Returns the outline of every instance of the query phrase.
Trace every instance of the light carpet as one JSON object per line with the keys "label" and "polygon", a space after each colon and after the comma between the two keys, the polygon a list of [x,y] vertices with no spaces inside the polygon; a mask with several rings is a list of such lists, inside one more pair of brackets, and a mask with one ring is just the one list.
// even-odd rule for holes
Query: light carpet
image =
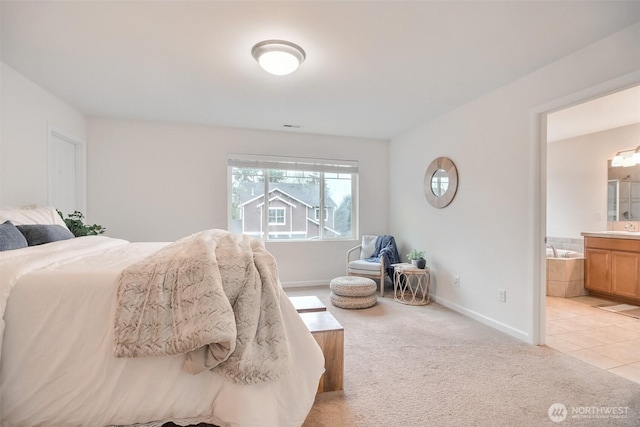
{"label": "light carpet", "polygon": [[[532,346],[437,304],[416,307],[396,303],[390,292],[373,307],[361,310],[345,310],[330,305],[328,286],[320,288],[286,289],[290,296],[317,295],[345,329],[345,354],[344,391],[319,394],[303,427],[485,426],[489,427],[550,426],[640,426],[640,384],[602,370],[545,346]],[[549,408],[557,403],[564,405],[566,418],[558,424],[550,419]]]}

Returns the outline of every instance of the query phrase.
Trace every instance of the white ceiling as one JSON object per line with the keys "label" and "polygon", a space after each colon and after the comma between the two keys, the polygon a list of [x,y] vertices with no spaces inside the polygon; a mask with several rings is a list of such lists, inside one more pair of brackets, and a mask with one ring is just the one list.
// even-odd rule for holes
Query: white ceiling
{"label": "white ceiling", "polygon": [[[284,131],[283,125],[300,125],[296,132],[389,139],[451,109],[514,80],[640,20],[640,1],[409,1],[227,1],[21,1],[1,0],[1,60],[88,116],[158,120]],[[272,76],[263,71],[250,55],[251,47],[260,40],[286,39],[304,47],[308,58],[296,72],[288,76]]]}
{"label": "white ceiling", "polygon": [[621,91],[561,110],[548,115],[547,120],[547,141],[552,142],[633,124],[640,123],[640,85],[626,90]]}

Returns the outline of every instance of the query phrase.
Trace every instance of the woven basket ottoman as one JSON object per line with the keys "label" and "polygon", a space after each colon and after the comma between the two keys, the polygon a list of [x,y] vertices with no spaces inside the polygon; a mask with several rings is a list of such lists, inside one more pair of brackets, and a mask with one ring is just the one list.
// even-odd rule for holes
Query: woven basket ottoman
{"label": "woven basket ottoman", "polygon": [[347,309],[361,309],[368,308],[376,304],[377,300],[376,295],[377,284],[374,280],[367,278],[355,276],[343,276],[332,279],[330,283],[331,294],[330,295],[330,301],[334,306]]}

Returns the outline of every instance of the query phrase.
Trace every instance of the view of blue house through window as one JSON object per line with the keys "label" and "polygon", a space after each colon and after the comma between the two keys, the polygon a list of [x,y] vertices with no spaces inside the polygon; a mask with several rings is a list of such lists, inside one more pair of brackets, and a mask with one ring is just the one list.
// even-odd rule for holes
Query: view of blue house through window
{"label": "view of blue house through window", "polygon": [[357,163],[349,161],[285,158],[268,156],[230,155],[228,162],[230,175],[229,184],[229,231],[243,233],[270,240],[349,239],[355,235],[356,227]]}

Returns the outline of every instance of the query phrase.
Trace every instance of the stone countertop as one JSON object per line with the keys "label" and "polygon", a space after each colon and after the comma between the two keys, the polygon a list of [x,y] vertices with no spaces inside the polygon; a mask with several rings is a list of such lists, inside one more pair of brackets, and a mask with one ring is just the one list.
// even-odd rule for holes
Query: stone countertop
{"label": "stone countertop", "polygon": [[615,231],[599,231],[597,232],[583,232],[580,234],[584,237],[607,238],[621,239],[640,240],[640,232]]}

